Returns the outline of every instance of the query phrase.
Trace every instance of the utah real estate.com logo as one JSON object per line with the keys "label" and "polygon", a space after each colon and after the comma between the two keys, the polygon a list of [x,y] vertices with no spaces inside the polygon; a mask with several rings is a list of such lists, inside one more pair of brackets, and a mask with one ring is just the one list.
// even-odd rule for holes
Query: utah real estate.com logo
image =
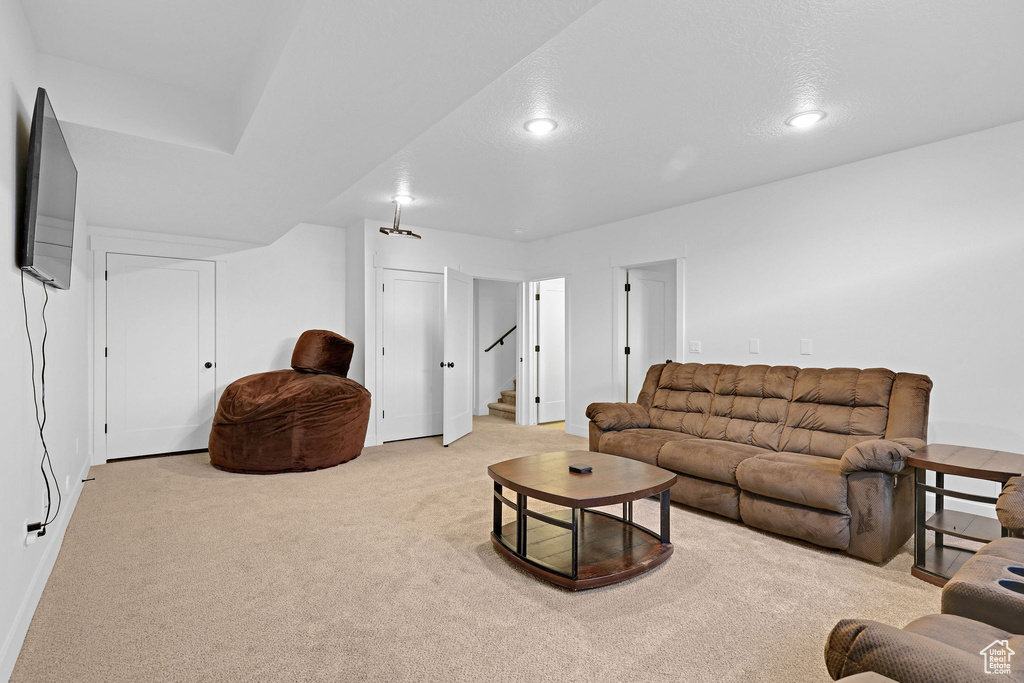
{"label": "utah real estate.com logo", "polygon": [[1011,659],[1016,652],[1010,649],[1007,640],[995,640],[979,653],[984,657],[984,670],[986,674],[1011,674]]}

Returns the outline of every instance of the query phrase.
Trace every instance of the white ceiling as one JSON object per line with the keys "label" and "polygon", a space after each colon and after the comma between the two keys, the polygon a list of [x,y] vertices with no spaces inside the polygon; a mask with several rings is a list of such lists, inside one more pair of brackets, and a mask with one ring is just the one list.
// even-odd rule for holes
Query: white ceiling
{"label": "white ceiling", "polygon": [[274,6],[289,4],[289,0],[180,0],[157,2],[146,0],[25,0],[22,4],[31,26],[37,49],[41,52],[118,73],[212,93],[235,90],[250,65],[257,38]]}
{"label": "white ceiling", "polygon": [[[77,3],[73,0],[22,0],[40,52],[195,91],[228,90],[233,79],[242,83],[237,146],[226,152],[167,142],[171,136],[147,136],[112,115],[109,125],[62,114],[61,92],[50,93],[80,171],[84,207],[91,224],[265,242],[303,220],[344,227],[363,217],[391,218],[390,196],[402,190],[417,198],[402,214],[408,224],[514,239],[534,239],[575,230],[1024,119],[1024,3],[1008,0],[965,3],[960,0],[845,0],[770,0],[759,3],[658,0],[475,0],[363,2],[236,0]],[[787,116],[806,107],[829,112],[823,126],[799,132],[782,124]],[[559,120],[559,128],[547,138],[532,138],[522,128],[523,121],[542,114]],[[136,37],[133,26],[173,25],[175,40]],[[91,28],[68,39],[69,23]],[[281,30],[284,4],[296,16]],[[200,25],[177,20],[190,11]],[[74,19],[54,19],[73,7]]]}

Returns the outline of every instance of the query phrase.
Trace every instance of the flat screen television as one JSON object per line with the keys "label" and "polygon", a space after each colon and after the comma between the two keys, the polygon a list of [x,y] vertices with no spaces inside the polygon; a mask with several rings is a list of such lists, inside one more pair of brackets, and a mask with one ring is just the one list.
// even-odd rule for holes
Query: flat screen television
{"label": "flat screen television", "polygon": [[37,92],[30,133],[23,214],[18,245],[19,267],[47,284],[62,289],[70,289],[71,280],[77,182],[77,171],[45,90],[40,87]]}

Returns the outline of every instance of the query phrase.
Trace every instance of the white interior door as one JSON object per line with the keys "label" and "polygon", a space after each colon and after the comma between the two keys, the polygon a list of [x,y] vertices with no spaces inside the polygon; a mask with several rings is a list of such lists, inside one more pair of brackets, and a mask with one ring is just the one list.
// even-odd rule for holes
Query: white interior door
{"label": "white interior door", "polygon": [[473,403],[473,359],[472,355],[473,325],[473,282],[472,278],[452,268],[444,267],[444,397],[443,444],[446,446],[472,431]]}
{"label": "white interior door", "polygon": [[214,262],[116,254],[107,255],[106,309],[107,381],[107,458],[115,458],[203,449],[207,447],[214,409],[215,383],[215,311],[214,296],[215,266]]}
{"label": "white interior door", "polygon": [[565,280],[560,278],[551,280],[540,281],[537,286],[539,297],[536,301],[537,309],[537,345],[540,349],[537,353],[538,385],[538,423],[561,421],[565,419]]}
{"label": "white interior door", "polygon": [[627,391],[627,401],[636,401],[648,370],[652,365],[664,362],[673,355],[675,344],[675,275],[666,268],[657,270],[649,269],[629,269],[626,274],[629,287],[627,294],[627,342],[630,352],[626,357]]}
{"label": "white interior door", "polygon": [[383,384],[381,408],[381,441],[390,441],[442,434],[443,420],[444,379],[440,365],[444,359],[442,278],[440,274],[384,269],[383,274],[383,312],[381,361],[383,368]]}

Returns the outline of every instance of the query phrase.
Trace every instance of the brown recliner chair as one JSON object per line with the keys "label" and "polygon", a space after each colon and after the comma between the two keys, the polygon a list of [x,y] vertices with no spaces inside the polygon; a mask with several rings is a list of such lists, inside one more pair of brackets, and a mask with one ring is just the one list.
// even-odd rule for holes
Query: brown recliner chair
{"label": "brown recliner chair", "polygon": [[261,373],[244,377],[230,384],[221,397],[214,419],[209,441],[210,460],[213,466],[226,471],[257,474],[315,470],[333,466],[355,458],[361,453],[367,430],[371,399],[369,391],[355,381],[346,378],[354,348],[353,342],[332,332],[321,330],[307,330],[297,340],[291,360],[292,369]]}
{"label": "brown recliner chair", "polygon": [[[830,633],[825,651],[828,672],[835,681],[861,672],[872,671],[904,683],[918,683],[976,681],[1024,682],[1024,537],[1024,476],[1010,480],[1000,496],[996,511],[1002,524],[1015,538],[1000,538],[983,547],[961,567],[943,589],[940,614],[930,615],[914,620],[901,629],[870,620],[844,619]],[[1008,663],[1008,672],[999,668]]]}

